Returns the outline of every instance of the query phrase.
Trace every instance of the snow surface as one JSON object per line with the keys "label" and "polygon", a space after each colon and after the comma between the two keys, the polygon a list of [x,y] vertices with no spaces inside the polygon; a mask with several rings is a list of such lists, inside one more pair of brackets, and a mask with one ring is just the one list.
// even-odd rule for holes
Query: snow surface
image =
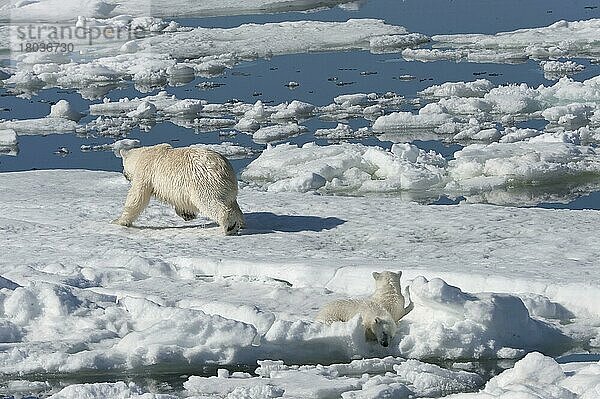
{"label": "snow surface", "polygon": [[[597,268],[596,228],[600,220],[597,212],[510,208],[478,205],[422,206],[393,198],[327,197],[293,193],[265,193],[243,188],[239,199],[249,227],[238,237],[225,237],[209,222],[184,223],[166,206],[154,202],[131,230],[107,223],[117,215],[128,186],[119,173],[83,171],[2,173],[1,242],[6,254],[0,262],[1,333],[4,343],[0,351],[0,373],[71,372],[88,369],[132,368],[157,364],[251,364],[260,359],[280,359],[291,365],[349,360],[355,357],[409,356],[416,358],[514,358],[534,349],[559,354],[573,345],[598,345],[600,287],[593,278]],[[409,284],[416,309],[399,322],[399,330],[389,348],[365,342],[360,319],[328,326],[312,321],[322,304],[344,296],[369,295],[373,290],[372,270],[403,270],[403,284]],[[292,246],[298,255],[289,258]]]}

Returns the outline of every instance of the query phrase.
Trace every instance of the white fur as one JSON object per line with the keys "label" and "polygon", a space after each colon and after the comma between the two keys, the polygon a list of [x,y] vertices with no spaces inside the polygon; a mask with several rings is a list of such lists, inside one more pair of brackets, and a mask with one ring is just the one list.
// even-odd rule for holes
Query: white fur
{"label": "white fur", "polygon": [[401,291],[401,287],[400,280],[402,273],[401,271],[396,272],[384,271],[380,273],[374,271],[372,275],[375,280],[375,291],[372,296],[372,300],[377,303],[382,305],[392,316],[393,320],[397,322],[412,310],[414,305],[410,298],[409,286],[405,287],[406,298],[410,301],[409,305],[405,307],[405,298]]}
{"label": "white fur", "polygon": [[190,220],[201,214],[215,221],[222,227],[225,234],[235,234],[239,229],[244,227],[244,218],[237,202],[238,185],[234,170],[226,158],[214,151],[201,148],[174,148],[167,143],[121,151],[125,177],[132,182],[122,214],[114,223],[129,227],[145,208],[152,196],[164,202],[174,206],[176,213],[186,220]]}
{"label": "white fur", "polygon": [[365,331],[365,336],[366,340],[379,342],[382,346],[387,347],[392,339],[395,335],[397,328],[396,324],[391,315],[386,309],[376,302],[371,300],[355,299],[344,299],[334,301],[327,304],[320,310],[316,317],[316,320],[329,324],[336,321],[340,321],[344,322],[348,321],[358,314],[360,314]]}

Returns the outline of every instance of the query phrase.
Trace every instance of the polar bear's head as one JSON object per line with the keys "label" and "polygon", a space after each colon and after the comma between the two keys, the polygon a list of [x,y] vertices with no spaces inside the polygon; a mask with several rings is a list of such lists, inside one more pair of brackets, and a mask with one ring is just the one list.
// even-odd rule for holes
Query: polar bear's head
{"label": "polar bear's head", "polygon": [[373,272],[372,275],[375,280],[376,289],[374,290],[377,292],[383,292],[392,291],[398,293],[402,292],[401,291],[400,279],[402,274],[401,270],[397,272],[387,271],[381,272]]}
{"label": "polar bear's head", "polygon": [[395,335],[397,328],[396,323],[392,319],[380,317],[375,317],[372,324],[371,328],[373,332],[378,343],[384,347],[388,347],[391,341]]}
{"label": "polar bear's head", "polygon": [[[155,152],[160,151],[168,150],[172,148],[171,144],[164,143],[151,146],[127,149],[122,149],[118,152],[122,159],[123,167],[123,173],[126,179],[130,181],[133,179],[135,174],[144,168],[138,166],[140,159],[152,159],[157,156]],[[149,154],[155,154],[150,157]]]}
{"label": "polar bear's head", "polygon": [[123,149],[119,151],[119,153],[122,159],[123,169],[123,174],[128,181],[131,181],[133,176],[136,169],[136,166],[140,157],[141,151],[142,153],[143,148],[135,148],[127,150]]}

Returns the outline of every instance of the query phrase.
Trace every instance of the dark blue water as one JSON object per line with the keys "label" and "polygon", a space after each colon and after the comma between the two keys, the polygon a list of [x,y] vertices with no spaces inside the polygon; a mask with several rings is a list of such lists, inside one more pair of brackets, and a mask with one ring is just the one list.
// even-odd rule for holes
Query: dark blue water
{"label": "dark blue water", "polygon": [[[404,61],[399,54],[372,54],[366,51],[349,51],[288,55],[242,63],[220,76],[208,79],[199,78],[185,85],[176,87],[158,87],[148,93],[141,93],[129,83],[106,94],[112,100],[155,94],[161,89],[180,98],[201,98],[213,103],[221,103],[235,98],[250,103],[260,100],[270,105],[296,99],[318,105],[330,104],[335,96],[348,93],[393,91],[408,98],[415,98],[419,90],[448,81],[469,81],[484,77],[496,84],[524,82],[531,86],[553,84],[544,78],[537,61],[514,65],[458,63],[443,61],[424,63]],[[527,27],[544,26],[561,19],[574,20],[600,17],[600,8],[588,8],[600,4],[600,0],[579,1],[537,0],[480,1],[460,0],[369,0],[359,11],[350,11],[340,8],[304,13],[299,12],[275,14],[186,19],[177,19],[183,26],[232,27],[242,24],[300,20],[344,21],[350,18],[381,18],[392,24],[405,26],[410,32],[420,32],[428,35],[456,33],[492,33]],[[80,136],[73,134],[54,134],[46,136],[20,136],[19,141],[19,155],[13,156],[0,155],[0,172],[39,169],[64,169],[79,168],[117,171],[121,169],[120,160],[110,152],[81,152],[80,146],[112,143],[114,139],[98,136]],[[44,89],[28,98],[19,98],[0,88],[0,119],[21,119],[43,117],[49,113],[50,104],[64,98],[70,101],[79,112],[87,113],[90,105],[101,100],[85,100],[75,90]],[[220,131],[198,133],[167,121],[155,125],[148,131],[133,130],[127,137],[139,139],[144,146],[169,141],[175,146],[230,141],[260,150],[265,146],[254,143],[246,134],[222,135]],[[564,204],[539,204],[544,207],[588,208],[600,209],[600,194],[593,193]],[[336,123],[313,118],[302,123],[309,128],[309,133],[288,141],[300,144],[315,140],[312,133],[318,128],[334,127]],[[450,159],[460,146],[428,141],[414,141],[422,149],[434,149]],[[575,76],[578,81],[600,74],[600,66],[584,60],[575,60],[588,68]],[[391,143],[373,137],[360,142],[389,148]],[[208,81],[220,83],[216,89],[201,90],[196,85]],[[432,198],[432,203],[456,203],[462,199]],[[371,123],[362,119],[348,121],[355,129]],[[252,159],[232,161],[239,172]],[[284,85],[290,81],[297,81],[301,85],[292,91]],[[398,79],[402,75],[414,75],[415,79],[407,81]],[[55,154],[59,148],[67,148],[68,154]],[[80,123],[86,123],[95,118],[87,115]],[[533,126],[538,122],[532,121],[523,124]],[[316,140],[319,144],[326,144],[326,140]],[[410,111],[410,104],[402,109]]]}

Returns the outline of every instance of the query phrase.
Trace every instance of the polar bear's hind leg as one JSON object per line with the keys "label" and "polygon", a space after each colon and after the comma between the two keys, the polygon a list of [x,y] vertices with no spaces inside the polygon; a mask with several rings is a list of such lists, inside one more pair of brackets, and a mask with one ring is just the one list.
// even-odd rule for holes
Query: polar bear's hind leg
{"label": "polar bear's hind leg", "polygon": [[183,210],[179,209],[176,208],[175,210],[176,214],[186,221],[190,221],[195,219],[197,218],[197,214],[193,212],[187,210]]}
{"label": "polar bear's hind leg", "polygon": [[217,219],[218,224],[222,227],[223,230],[226,235],[233,235],[237,233],[240,229],[245,227],[245,223],[243,215],[236,201],[228,206],[221,205]]}

